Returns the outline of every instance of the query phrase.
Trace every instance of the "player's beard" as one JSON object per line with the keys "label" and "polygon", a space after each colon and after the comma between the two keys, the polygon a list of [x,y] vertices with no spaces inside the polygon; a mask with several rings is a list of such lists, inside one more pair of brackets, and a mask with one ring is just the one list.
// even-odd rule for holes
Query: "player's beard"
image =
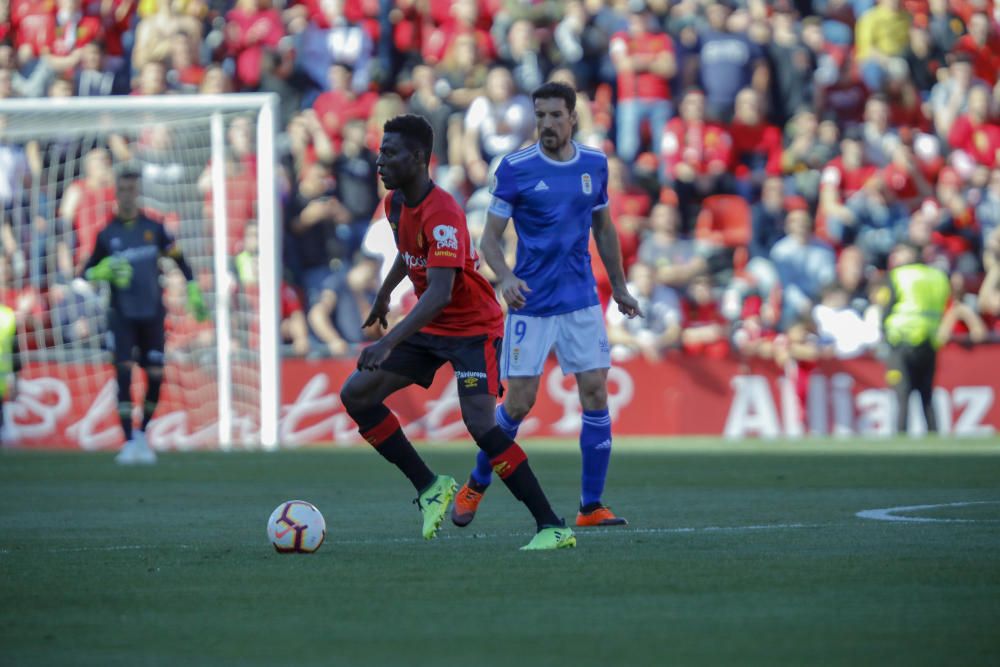
{"label": "player's beard", "polygon": [[541,134],[540,137],[542,145],[547,149],[554,152],[558,151],[566,145],[567,141],[565,140],[556,133],[551,131],[548,131]]}

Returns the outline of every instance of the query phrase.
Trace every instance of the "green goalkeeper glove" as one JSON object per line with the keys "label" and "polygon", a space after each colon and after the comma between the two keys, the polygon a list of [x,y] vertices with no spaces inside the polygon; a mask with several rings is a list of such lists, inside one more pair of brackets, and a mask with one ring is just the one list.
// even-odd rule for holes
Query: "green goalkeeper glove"
{"label": "green goalkeeper glove", "polygon": [[129,287],[131,283],[133,272],[132,265],[126,260],[119,257],[111,256],[103,259],[95,266],[88,270],[85,274],[86,280],[108,282],[120,289],[125,289]]}
{"label": "green goalkeeper glove", "polygon": [[192,280],[187,285],[188,308],[198,322],[204,322],[208,317],[208,311],[204,301],[202,292],[198,283]]}

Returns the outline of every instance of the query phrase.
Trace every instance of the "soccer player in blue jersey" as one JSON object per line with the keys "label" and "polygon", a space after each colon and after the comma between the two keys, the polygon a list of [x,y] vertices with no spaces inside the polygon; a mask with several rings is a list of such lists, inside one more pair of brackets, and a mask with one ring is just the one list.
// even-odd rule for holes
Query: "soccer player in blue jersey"
{"label": "soccer player in blue jersey", "polygon": [[[499,289],[509,307],[501,359],[501,376],[509,381],[505,402],[496,408],[496,422],[512,439],[534,403],[546,359],[553,345],[563,372],[575,374],[583,410],[580,443],[582,458],[581,498],[577,526],[625,525],[628,521],[616,515],[601,501],[611,452],[611,421],[607,407],[607,372],[610,365],[610,350],[588,249],[591,230],[613,286],[613,297],[622,313],[630,317],[642,316],[637,301],[627,290],[617,232],[608,214],[607,159],[603,153],[572,141],[576,117],[576,92],[566,84],[549,82],[532,92],[539,142],[502,158],[491,184],[492,199],[481,243],[481,254],[499,278]],[[452,521],[461,527],[470,524],[492,476],[489,459],[480,455],[467,483],[459,490],[452,512]],[[501,240],[511,217],[517,234],[517,261],[512,271],[504,259]]]}
{"label": "soccer player in blue jersey", "polygon": [[[168,231],[158,222],[145,215],[138,207],[140,173],[134,170],[122,170],[116,180],[117,214],[98,235],[93,253],[84,266],[83,275],[87,280],[110,283],[111,301],[108,316],[109,330],[112,334],[118,391],[118,410],[126,443],[115,459],[118,464],[150,464],[156,462],[156,455],[146,442],[145,431],[155,411],[163,379],[166,310],[163,303],[158,261],[163,255],[172,259],[188,281],[188,305],[198,321],[206,320],[207,312],[200,289],[180,249]],[[146,391],[141,429],[133,430],[131,380],[136,350],[140,366],[146,371]]]}

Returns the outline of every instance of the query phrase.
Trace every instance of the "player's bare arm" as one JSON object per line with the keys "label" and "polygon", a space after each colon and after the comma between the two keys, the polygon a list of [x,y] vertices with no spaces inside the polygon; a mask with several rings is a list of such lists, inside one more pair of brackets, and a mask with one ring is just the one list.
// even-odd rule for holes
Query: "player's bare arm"
{"label": "player's bare arm", "polygon": [[444,267],[427,267],[428,288],[420,297],[414,309],[379,341],[365,348],[360,354],[357,366],[359,370],[376,370],[388,357],[394,347],[410,336],[418,332],[436,318],[451,301],[453,288],[457,269]]}
{"label": "player's bare arm", "polygon": [[612,286],[612,297],[617,304],[620,312],[630,318],[643,315],[636,299],[628,292],[622,260],[621,250],[616,228],[611,220],[607,206],[592,212],[592,230],[599,254],[607,272]]}
{"label": "player's bare arm", "polygon": [[481,237],[480,254],[494,272],[498,279],[498,288],[509,307],[515,310],[524,307],[527,297],[527,293],[531,291],[526,282],[517,277],[508,265],[504,256],[502,238],[510,219],[489,211],[487,218],[487,222]]}
{"label": "player's bare arm", "polygon": [[390,308],[390,301],[392,293],[406,275],[406,265],[402,255],[397,255],[377,294],[370,312],[362,327],[367,328],[379,322],[383,329],[388,328],[387,316]]}

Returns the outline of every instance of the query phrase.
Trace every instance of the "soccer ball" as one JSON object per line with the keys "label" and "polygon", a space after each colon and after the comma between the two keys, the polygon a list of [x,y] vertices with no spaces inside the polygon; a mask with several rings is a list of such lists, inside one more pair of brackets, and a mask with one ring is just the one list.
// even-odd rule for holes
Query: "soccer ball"
{"label": "soccer ball", "polygon": [[322,544],[326,534],[325,520],[319,510],[309,502],[298,500],[292,500],[281,503],[272,513],[267,525],[268,538],[279,553],[314,553]]}

